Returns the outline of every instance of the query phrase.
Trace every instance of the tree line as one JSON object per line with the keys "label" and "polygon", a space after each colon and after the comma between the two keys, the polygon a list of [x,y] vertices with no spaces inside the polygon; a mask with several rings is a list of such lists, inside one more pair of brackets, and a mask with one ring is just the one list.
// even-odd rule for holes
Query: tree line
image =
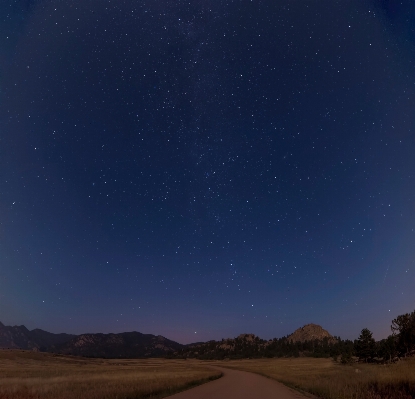
{"label": "tree line", "polygon": [[363,328],[357,340],[343,340],[339,337],[330,338],[301,342],[292,342],[286,337],[266,341],[257,337],[248,341],[241,336],[232,340],[211,341],[193,346],[189,346],[172,355],[174,357],[208,359],[224,359],[288,357],[296,357],[303,356],[332,358],[345,364],[358,360],[364,362],[391,362],[415,353],[415,312],[400,315],[391,321],[391,335],[380,341],[376,342],[370,330]]}
{"label": "tree line", "polygon": [[355,354],[360,361],[369,362],[381,361],[386,362],[391,362],[400,358],[415,354],[415,310],[414,312],[403,314],[392,320],[391,329],[391,335],[377,343],[374,339],[370,330],[366,328],[363,329],[359,337],[355,342],[354,348]]}

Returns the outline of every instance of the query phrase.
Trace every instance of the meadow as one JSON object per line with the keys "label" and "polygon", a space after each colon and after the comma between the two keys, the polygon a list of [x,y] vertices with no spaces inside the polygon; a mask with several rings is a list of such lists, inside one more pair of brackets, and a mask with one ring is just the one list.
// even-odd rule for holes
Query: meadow
{"label": "meadow", "polygon": [[306,394],[311,394],[325,399],[415,399],[415,357],[394,364],[386,365],[362,364],[343,365],[330,359],[304,358],[253,359],[217,361],[147,359],[92,359],[16,350],[0,350],[0,399],[70,399],[74,398],[95,399],[123,399],[162,398],[203,383],[220,377],[220,373],[208,367],[214,365],[253,372],[279,381]]}
{"label": "meadow", "polygon": [[226,367],[253,372],[272,378],[304,393],[310,393],[325,399],[415,399],[415,358],[403,360],[395,364],[386,365],[362,364],[343,365],[331,359],[305,358],[281,358],[279,359],[235,360],[214,363]]}
{"label": "meadow", "polygon": [[92,359],[65,356],[16,350],[0,350],[0,399],[116,399],[162,398],[211,380],[220,377],[220,373],[207,368],[202,364],[184,360],[145,359],[122,360]]}

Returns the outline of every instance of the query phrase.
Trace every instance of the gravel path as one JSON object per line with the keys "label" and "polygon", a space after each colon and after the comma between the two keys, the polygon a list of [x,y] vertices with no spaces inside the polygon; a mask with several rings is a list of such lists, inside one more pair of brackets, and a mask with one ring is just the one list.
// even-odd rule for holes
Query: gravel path
{"label": "gravel path", "polygon": [[256,374],[224,368],[214,367],[225,375],[222,378],[174,395],[170,396],[169,399],[305,399],[306,397],[296,391],[290,389],[282,384],[275,381]]}

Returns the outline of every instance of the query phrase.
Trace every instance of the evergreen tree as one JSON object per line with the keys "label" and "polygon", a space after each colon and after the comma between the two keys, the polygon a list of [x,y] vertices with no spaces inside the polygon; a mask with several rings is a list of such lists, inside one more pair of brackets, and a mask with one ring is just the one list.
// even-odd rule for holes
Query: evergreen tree
{"label": "evergreen tree", "polygon": [[406,356],[411,350],[415,348],[415,311],[410,314],[408,313],[403,315],[399,315],[397,318],[392,321],[391,329],[393,334],[397,339],[398,351],[402,354]]}
{"label": "evergreen tree", "polygon": [[397,357],[397,342],[396,337],[392,336],[391,334],[388,338],[383,340],[379,342],[379,354],[383,359],[383,361],[387,362],[391,362],[393,358]]}
{"label": "evergreen tree", "polygon": [[374,338],[372,337],[372,333],[368,328],[364,328],[361,333],[355,345],[355,350],[356,354],[359,358],[359,361],[363,359],[366,362],[371,361],[375,355],[376,345]]}

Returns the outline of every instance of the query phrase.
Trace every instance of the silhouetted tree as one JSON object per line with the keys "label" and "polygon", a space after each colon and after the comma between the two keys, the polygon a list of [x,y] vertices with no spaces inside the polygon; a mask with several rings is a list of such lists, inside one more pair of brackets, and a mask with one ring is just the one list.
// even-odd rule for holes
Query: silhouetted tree
{"label": "silhouetted tree", "polygon": [[397,356],[398,352],[397,347],[397,341],[395,336],[391,335],[388,338],[383,340],[378,343],[378,353],[382,358],[384,362],[388,362],[387,361],[391,362],[393,358]]}
{"label": "silhouetted tree", "polygon": [[363,359],[366,362],[372,360],[376,353],[376,348],[375,341],[372,336],[372,332],[368,329],[364,328],[361,333],[355,345],[355,350],[356,354],[359,358],[359,360]]}
{"label": "silhouetted tree", "polygon": [[405,356],[415,347],[415,310],[414,312],[405,314],[403,315],[399,315],[396,319],[392,320],[391,330],[393,335],[397,338],[397,346],[399,353]]}

